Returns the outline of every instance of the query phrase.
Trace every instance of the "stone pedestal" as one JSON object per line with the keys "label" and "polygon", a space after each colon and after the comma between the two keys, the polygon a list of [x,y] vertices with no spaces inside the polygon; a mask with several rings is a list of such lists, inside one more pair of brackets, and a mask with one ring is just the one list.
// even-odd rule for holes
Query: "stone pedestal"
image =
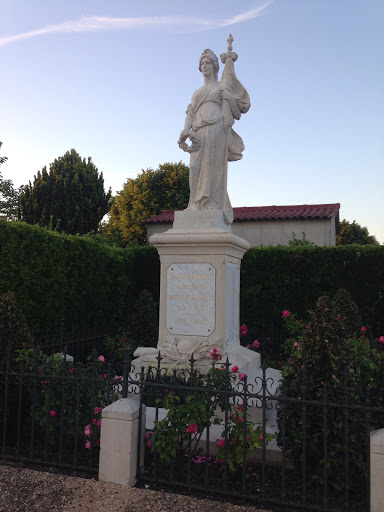
{"label": "stone pedestal", "polygon": [[134,366],[152,364],[159,349],[163,358],[162,366],[181,367],[189,367],[188,361],[193,353],[198,368],[203,371],[210,369],[209,349],[216,347],[220,347],[224,363],[227,355],[232,365],[238,365],[242,372],[247,373],[260,363],[260,355],[240,346],[239,331],[240,263],[245,252],[250,246],[249,242],[231,233],[231,225],[226,224],[222,212],[217,210],[192,211],[187,210],[176,213],[173,228],[164,233],[152,235],[150,242],[158,249],[161,265],[159,331],[158,349],[138,349],[134,355],[139,356],[139,360],[134,361]]}
{"label": "stone pedestal", "polygon": [[[104,408],[102,412],[102,424],[100,445],[99,478],[100,481],[110,482],[133,487],[136,483],[137,461],[137,453],[139,429],[139,403],[132,398],[128,399],[124,398],[117,401]],[[141,447],[142,446],[140,465],[142,465],[144,460],[144,438],[146,419],[146,409],[143,405],[142,412]]]}
{"label": "stone pedestal", "polygon": [[383,486],[384,474],[384,429],[382,429],[377,431],[371,432],[370,443],[370,479],[371,501],[370,512],[382,512],[384,509],[384,490]]}

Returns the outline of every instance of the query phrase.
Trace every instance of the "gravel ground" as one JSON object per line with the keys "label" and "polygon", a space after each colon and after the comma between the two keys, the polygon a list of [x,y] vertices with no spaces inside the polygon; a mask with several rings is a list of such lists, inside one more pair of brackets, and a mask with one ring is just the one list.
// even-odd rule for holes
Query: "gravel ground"
{"label": "gravel ground", "polygon": [[267,512],[251,506],[243,505],[236,505],[224,501],[180,495],[167,492],[125,487],[99,481],[21,467],[20,465],[0,462],[0,512],[49,512],[53,511],[72,512],[169,512],[188,512],[193,511],[206,512]]}

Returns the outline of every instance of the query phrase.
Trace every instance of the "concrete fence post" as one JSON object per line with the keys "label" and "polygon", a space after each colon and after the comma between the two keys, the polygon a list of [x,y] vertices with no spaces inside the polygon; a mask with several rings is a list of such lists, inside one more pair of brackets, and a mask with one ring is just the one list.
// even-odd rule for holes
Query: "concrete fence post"
{"label": "concrete fence post", "polygon": [[370,442],[370,478],[371,500],[370,512],[384,512],[384,488],[383,484],[384,480],[384,428],[371,433]]}
{"label": "concrete fence post", "polygon": [[[139,402],[131,398],[121,399],[104,408],[102,412],[102,422],[100,446],[99,473],[99,480],[129,486],[134,486],[136,482],[137,461],[139,426]],[[143,463],[144,457],[144,440],[146,415],[145,410],[145,405],[142,406],[141,455],[141,464]]]}

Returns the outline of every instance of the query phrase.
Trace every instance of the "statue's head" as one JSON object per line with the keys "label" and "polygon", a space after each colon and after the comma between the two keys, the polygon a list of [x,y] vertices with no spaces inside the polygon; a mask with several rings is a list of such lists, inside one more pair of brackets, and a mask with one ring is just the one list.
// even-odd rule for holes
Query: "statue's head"
{"label": "statue's head", "polygon": [[212,62],[214,70],[214,74],[216,81],[218,77],[219,66],[219,62],[217,57],[213,51],[209,49],[206,49],[202,54],[199,61],[199,71],[201,71],[201,62],[204,57],[207,57]]}

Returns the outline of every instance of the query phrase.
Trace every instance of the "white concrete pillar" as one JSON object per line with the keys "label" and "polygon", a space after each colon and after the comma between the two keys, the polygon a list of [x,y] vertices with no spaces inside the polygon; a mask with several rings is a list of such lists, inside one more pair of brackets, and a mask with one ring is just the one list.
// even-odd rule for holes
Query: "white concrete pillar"
{"label": "white concrete pillar", "polygon": [[384,484],[383,486],[384,478],[384,428],[371,433],[370,444],[370,478],[371,500],[370,512],[384,512]]}
{"label": "white concrete pillar", "polygon": [[[137,452],[139,428],[139,402],[131,398],[121,399],[104,408],[102,412],[102,420],[100,450],[99,469],[99,480],[133,487],[136,483],[137,459]],[[146,414],[144,405],[142,406],[141,457],[141,464],[143,463],[144,457],[144,445],[145,423]]]}

